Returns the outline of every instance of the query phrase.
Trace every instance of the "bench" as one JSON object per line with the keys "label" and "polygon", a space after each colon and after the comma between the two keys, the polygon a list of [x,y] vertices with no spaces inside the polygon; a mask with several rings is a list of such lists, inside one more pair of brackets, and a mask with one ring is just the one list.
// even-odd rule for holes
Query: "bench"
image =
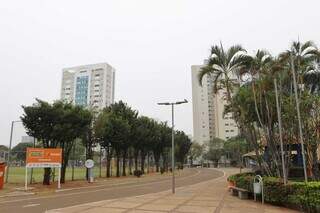
{"label": "bench", "polygon": [[237,196],[241,199],[248,199],[248,195],[249,191],[245,189],[240,188],[233,186],[229,187],[230,191],[231,189],[232,195]]}

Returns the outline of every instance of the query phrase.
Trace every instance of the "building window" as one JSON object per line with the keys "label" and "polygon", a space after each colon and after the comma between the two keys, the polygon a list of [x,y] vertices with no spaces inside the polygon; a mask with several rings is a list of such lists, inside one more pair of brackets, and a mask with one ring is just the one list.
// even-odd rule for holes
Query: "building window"
{"label": "building window", "polygon": [[[88,76],[79,76],[81,77],[77,77],[76,81],[75,96],[75,103],[76,105],[85,106],[87,105],[88,87],[88,83],[89,79]],[[85,70],[84,72],[86,72]]]}

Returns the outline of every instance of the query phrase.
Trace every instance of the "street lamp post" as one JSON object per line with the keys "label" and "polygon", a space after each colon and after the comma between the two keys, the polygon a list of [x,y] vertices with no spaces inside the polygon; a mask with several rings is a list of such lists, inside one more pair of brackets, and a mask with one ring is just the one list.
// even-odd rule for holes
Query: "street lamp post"
{"label": "street lamp post", "polygon": [[174,152],[175,154],[174,145],[174,105],[183,104],[183,103],[187,103],[189,102],[185,99],[184,101],[172,102],[168,102],[158,103],[158,105],[171,105],[172,115],[172,150],[171,148],[172,160],[172,192],[174,195],[175,191],[175,159]]}
{"label": "street lamp post", "polygon": [[9,170],[10,164],[11,158],[10,160],[11,156],[12,143],[13,131],[14,123],[21,122],[23,121],[17,120],[16,121],[12,121],[11,124],[10,142],[9,143],[8,158],[7,168],[6,175],[6,181],[4,182],[8,183]]}

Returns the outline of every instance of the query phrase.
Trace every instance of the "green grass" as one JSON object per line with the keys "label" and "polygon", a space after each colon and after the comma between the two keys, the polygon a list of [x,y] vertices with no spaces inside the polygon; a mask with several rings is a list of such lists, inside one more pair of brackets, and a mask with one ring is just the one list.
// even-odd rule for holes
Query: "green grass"
{"label": "green grass", "polygon": [[[24,183],[25,179],[25,167],[10,167],[9,172],[8,182],[11,183]],[[84,180],[85,178],[86,173],[86,169],[83,167],[75,167],[74,172],[74,179],[77,180]],[[44,169],[42,168],[34,168],[33,171],[33,182],[42,182]],[[71,168],[68,167],[66,171],[66,180],[72,180],[72,168],[70,167]],[[99,172],[99,167],[94,167],[94,175],[95,177],[99,177],[100,171]],[[101,176],[104,177],[106,176],[106,169],[102,167],[101,172]],[[31,169],[28,169],[28,179],[30,182],[31,174]],[[58,177],[58,169],[55,169],[55,179],[59,178]],[[115,173],[115,170],[112,170],[113,174]]]}

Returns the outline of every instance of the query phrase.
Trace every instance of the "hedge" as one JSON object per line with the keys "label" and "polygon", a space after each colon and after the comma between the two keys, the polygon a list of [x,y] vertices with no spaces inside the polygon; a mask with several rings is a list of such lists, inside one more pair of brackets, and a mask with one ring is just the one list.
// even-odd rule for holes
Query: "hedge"
{"label": "hedge", "polygon": [[[320,212],[320,182],[308,182],[307,184],[299,182],[290,182],[285,186],[280,178],[272,177],[263,177],[264,183],[264,189],[265,201],[272,204],[284,206],[294,208],[298,208],[306,212],[313,213]],[[233,181],[237,187],[245,189],[252,193],[253,193],[253,182],[255,175],[254,173],[243,173],[230,176],[228,178],[229,181]]]}

